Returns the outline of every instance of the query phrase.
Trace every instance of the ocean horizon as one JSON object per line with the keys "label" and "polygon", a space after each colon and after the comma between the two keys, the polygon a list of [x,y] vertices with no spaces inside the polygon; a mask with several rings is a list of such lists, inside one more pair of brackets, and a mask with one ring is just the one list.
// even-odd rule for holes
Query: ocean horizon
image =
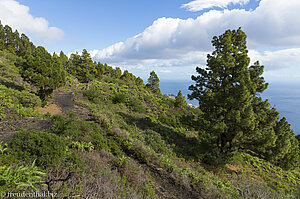
{"label": "ocean horizon", "polygon": [[[280,118],[285,117],[290,124],[292,129],[296,135],[300,133],[300,114],[297,113],[298,110],[300,110],[300,90],[297,84],[277,82],[270,82],[267,91],[266,89],[264,93],[260,94],[263,99],[267,99],[271,105],[271,107],[275,107],[280,114]],[[181,90],[183,95],[186,97],[186,101],[191,104],[198,106],[198,100],[191,100],[193,101],[187,99],[187,95],[191,93],[187,88],[194,83],[192,80],[162,80],[160,83],[160,89],[163,94],[171,94],[176,96],[179,90]]]}

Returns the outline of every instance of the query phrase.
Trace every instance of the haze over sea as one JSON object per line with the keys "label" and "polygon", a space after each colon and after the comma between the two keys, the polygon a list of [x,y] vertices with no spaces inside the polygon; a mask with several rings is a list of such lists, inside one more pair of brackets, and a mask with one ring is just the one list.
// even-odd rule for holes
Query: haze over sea
{"label": "haze over sea", "polygon": [[[280,114],[280,118],[286,117],[288,121],[291,125],[291,127],[296,135],[300,133],[300,115],[298,112],[300,109],[300,89],[298,83],[289,83],[269,82],[269,86],[267,90],[261,95],[264,99],[268,99],[271,105],[271,107],[275,107]],[[180,89],[185,96],[191,93],[188,89],[189,85],[193,84],[192,80],[189,81],[185,80],[164,80],[160,82],[161,93],[166,94],[172,94],[176,96]],[[189,104],[198,105],[198,101],[194,100],[193,101],[187,100]]]}

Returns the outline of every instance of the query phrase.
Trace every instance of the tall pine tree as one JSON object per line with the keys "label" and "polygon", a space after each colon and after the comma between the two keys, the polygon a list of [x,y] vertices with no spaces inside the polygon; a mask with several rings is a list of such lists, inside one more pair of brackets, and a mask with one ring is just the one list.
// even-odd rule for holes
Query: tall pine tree
{"label": "tall pine tree", "polygon": [[237,30],[228,30],[222,35],[218,37],[214,37],[212,42],[215,49],[212,55],[208,55],[207,64],[207,68],[203,69],[197,67],[198,76],[191,76],[196,83],[188,88],[193,91],[189,98],[198,100],[200,109],[203,111],[203,117],[206,121],[202,122],[202,127],[206,132],[206,141],[211,148],[207,157],[224,160],[229,160],[237,149],[241,149],[245,151],[251,151],[264,158],[275,162],[287,168],[295,167],[299,162],[299,145],[285,118],[279,121],[279,114],[275,108],[271,108],[268,100],[264,100],[258,95],[269,87],[262,76],[264,67],[257,62],[250,66],[249,65],[250,60],[247,54],[246,39],[245,33],[240,28]]}
{"label": "tall pine tree", "polygon": [[204,118],[207,120],[205,129],[207,133],[206,140],[211,148],[210,153],[207,157],[211,160],[223,161],[228,160],[237,149],[240,143],[239,140],[248,132],[253,130],[255,126],[255,119],[252,106],[252,99],[251,92],[255,90],[248,68],[250,60],[247,54],[246,37],[245,33],[240,29],[236,30],[228,30],[219,37],[214,36],[212,43],[215,49],[212,54],[207,56],[207,68],[203,69],[198,67],[196,69],[199,75],[191,78],[197,83],[188,88],[193,91],[189,98],[198,100],[200,109],[204,112]]}

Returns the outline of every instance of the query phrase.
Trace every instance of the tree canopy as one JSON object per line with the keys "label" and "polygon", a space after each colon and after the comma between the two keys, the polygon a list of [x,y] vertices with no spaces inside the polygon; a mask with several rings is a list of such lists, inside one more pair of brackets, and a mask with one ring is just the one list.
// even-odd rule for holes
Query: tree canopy
{"label": "tree canopy", "polygon": [[90,81],[94,79],[96,74],[97,74],[96,66],[94,64],[90,55],[87,51],[88,50],[84,49],[81,55],[77,54],[71,54],[68,65],[68,72],[69,72],[73,75],[78,78],[78,80],[82,82],[86,82]]}
{"label": "tree canopy", "polygon": [[[211,54],[207,55],[207,66],[205,69],[197,67],[198,76],[191,76],[196,85],[192,85],[188,88],[193,92],[189,97],[191,99],[197,99],[199,102],[199,107],[203,113],[204,120],[202,127],[205,131],[205,141],[211,149],[207,156],[207,161],[214,160],[224,162],[228,161],[237,150],[250,150],[269,160],[281,158],[291,150],[290,144],[282,148],[279,146],[284,142],[289,143],[294,142],[294,136],[289,127],[284,120],[279,122],[279,114],[275,108],[270,108],[270,104],[268,100],[264,100],[257,95],[269,87],[262,76],[264,67],[257,62],[253,65],[249,67],[250,61],[246,44],[246,35],[240,28],[236,30],[228,30],[223,34],[218,37],[213,37],[212,43],[216,50]],[[281,134],[291,135],[289,137],[283,136]],[[285,128],[281,127],[283,122]]]}
{"label": "tree canopy", "polygon": [[44,47],[38,46],[31,55],[26,55],[25,58],[20,66],[22,67],[21,75],[22,75],[24,79],[39,88],[38,93],[42,100],[44,100],[46,96],[52,93],[54,89],[61,87],[65,84],[65,72],[63,68],[62,63],[59,59],[59,57],[54,53],[53,57]]}
{"label": "tree canopy", "polygon": [[146,87],[150,88],[153,92],[161,93],[160,92],[159,83],[160,81],[156,73],[154,72],[156,71],[152,71],[151,70],[150,75],[148,79],[148,84],[147,82]]}
{"label": "tree canopy", "polygon": [[183,95],[180,89],[176,97],[175,98],[175,107],[183,107],[187,105],[187,103],[184,96]]}
{"label": "tree canopy", "polygon": [[13,32],[11,27],[7,25],[3,26],[0,20],[0,50],[5,50],[9,51],[9,52],[23,57],[27,54],[31,54],[34,51],[35,47],[32,42],[30,42],[28,37],[24,34],[22,32],[21,37],[19,34],[17,30]]}

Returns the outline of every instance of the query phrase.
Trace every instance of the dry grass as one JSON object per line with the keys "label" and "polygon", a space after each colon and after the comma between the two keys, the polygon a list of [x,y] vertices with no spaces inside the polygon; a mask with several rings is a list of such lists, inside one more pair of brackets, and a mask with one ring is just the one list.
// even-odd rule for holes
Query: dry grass
{"label": "dry grass", "polygon": [[55,104],[49,104],[51,105],[47,105],[46,107],[40,107],[36,109],[36,111],[42,114],[50,113],[51,115],[62,114],[62,111],[60,107]]}

